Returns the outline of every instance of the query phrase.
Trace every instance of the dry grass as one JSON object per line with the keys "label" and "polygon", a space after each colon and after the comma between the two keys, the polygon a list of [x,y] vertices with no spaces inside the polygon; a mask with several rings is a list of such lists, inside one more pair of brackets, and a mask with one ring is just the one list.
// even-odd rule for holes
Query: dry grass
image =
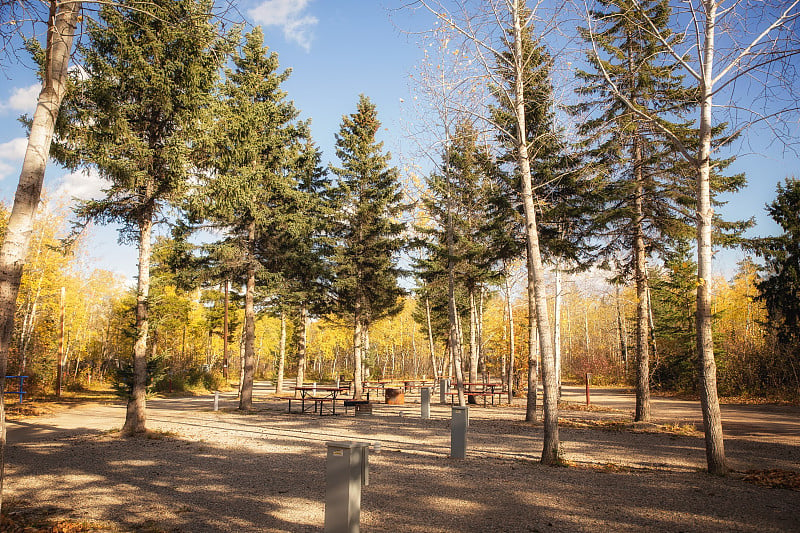
{"label": "dry grass", "polygon": [[569,418],[559,418],[559,427],[583,429],[593,429],[609,431],[627,431],[635,433],[667,434],[694,437],[699,437],[703,434],[696,428],[694,424],[682,424],[677,422],[669,424],[660,424],[632,422],[629,418],[623,419],[591,419]]}
{"label": "dry grass", "polygon": [[800,472],[781,469],[770,469],[768,470],[748,470],[742,474],[741,479],[753,484],[765,487],[787,489],[796,491],[800,491]]}
{"label": "dry grass", "polygon": [[25,502],[11,500],[3,501],[2,515],[0,513],[0,531],[7,533],[70,533],[99,532],[115,533],[120,530],[115,524],[105,521],[63,518],[59,510],[38,508],[30,509]]}

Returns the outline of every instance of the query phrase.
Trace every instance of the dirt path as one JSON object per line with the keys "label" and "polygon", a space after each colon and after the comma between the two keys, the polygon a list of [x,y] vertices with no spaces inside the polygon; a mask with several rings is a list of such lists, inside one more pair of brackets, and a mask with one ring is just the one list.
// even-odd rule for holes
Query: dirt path
{"label": "dirt path", "polygon": [[[753,436],[800,439],[800,406],[762,405],[721,405],[724,432],[728,436]],[[654,420],[663,423],[691,423],[702,430],[702,415],[699,402],[657,397],[651,397],[651,413]],[[590,401],[594,405],[616,409],[624,411],[632,416],[635,405],[635,394],[616,388],[598,388],[592,387],[590,391]],[[573,403],[585,403],[585,387],[567,386],[562,388],[562,398]]]}
{"label": "dirt path", "polygon": [[[99,522],[98,531],[199,532],[246,531],[320,531],[324,520],[325,441],[362,440],[381,443],[382,453],[371,456],[372,481],[362,496],[362,531],[446,532],[451,531],[719,531],[799,531],[800,499],[795,491],[757,487],[734,477],[718,478],[702,473],[705,456],[702,437],[564,427],[560,435],[569,468],[547,468],[536,463],[541,449],[541,426],[522,423],[522,406],[470,409],[468,460],[449,459],[449,406],[432,406],[432,420],[420,420],[418,403],[401,406],[376,405],[372,417],[286,414],[286,401],[265,401],[261,384],[255,413],[237,413],[234,394],[222,395],[220,412],[212,412],[212,397],[148,400],[148,427],[164,433],[149,439],[119,439],[105,432],[122,427],[123,405],[88,405],[66,410],[53,416],[10,423],[6,495],[23,510],[49,510],[56,515]],[[727,438],[727,454],[734,469],[770,468],[799,469],[800,441],[793,436],[792,409],[731,410],[749,430]],[[616,402],[614,412],[563,411],[574,422],[625,415],[627,397],[598,391],[595,403]],[[692,407],[666,403],[665,419]],[[770,427],[786,428],[787,434],[767,434]],[[775,421],[777,425],[758,425],[761,418]]]}

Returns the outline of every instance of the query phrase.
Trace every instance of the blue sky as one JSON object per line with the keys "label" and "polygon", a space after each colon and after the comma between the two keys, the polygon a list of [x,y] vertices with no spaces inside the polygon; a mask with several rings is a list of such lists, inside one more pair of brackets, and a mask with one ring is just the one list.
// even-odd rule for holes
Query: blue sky
{"label": "blue sky", "polygon": [[[266,45],[278,53],[282,68],[292,68],[292,75],[284,86],[304,118],[311,118],[314,139],[321,146],[325,162],[335,161],[333,146],[342,115],[354,112],[359,93],[367,95],[376,103],[384,128],[380,135],[395,156],[394,163],[401,166],[401,158],[411,157],[401,152],[414,144],[405,138],[408,123],[414,120],[404,102],[410,95],[409,75],[422,55],[414,39],[400,30],[426,27],[431,23],[424,14],[392,11],[401,1],[327,0],[270,0],[265,2],[239,2],[239,9],[252,23],[263,25]],[[800,176],[800,160],[795,154],[782,154],[782,147],[769,141],[768,132],[754,131],[746,138],[751,145],[740,148],[741,155],[730,171],[746,172],[750,184],[747,190],[731,197],[723,212],[729,219],[756,216],[759,224],[750,234],[761,236],[778,230],[765,214],[763,206],[774,198],[776,184],[791,175]],[[34,72],[26,60],[25,65],[5,63],[0,71],[0,199],[8,204],[12,202],[25,145],[23,128],[15,121],[22,112],[32,113],[38,91]],[[91,254],[96,257],[98,266],[132,277],[136,270],[136,252],[133,247],[117,245],[114,228],[94,228],[92,232]],[[98,194],[100,185],[97,180],[82,174],[71,174],[51,163],[46,176],[46,187],[51,198],[87,197]],[[746,255],[741,252],[720,252],[716,267],[727,276],[732,273],[735,263]]]}

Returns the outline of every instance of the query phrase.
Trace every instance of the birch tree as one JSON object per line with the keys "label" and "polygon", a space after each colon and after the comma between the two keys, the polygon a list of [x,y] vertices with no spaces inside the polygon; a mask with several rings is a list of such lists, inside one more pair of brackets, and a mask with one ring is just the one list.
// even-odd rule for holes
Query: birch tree
{"label": "birch tree", "polygon": [[[66,92],[68,67],[82,2],[63,0],[51,0],[48,4],[47,20],[46,53],[41,89],[33,119],[12,210],[0,251],[0,509],[2,505],[2,494],[4,479],[4,457],[6,438],[4,391],[9,349],[12,341],[16,302],[33,226],[33,222],[39,202],[53,134],[63,98]],[[12,38],[3,27],[0,36],[3,40],[4,50],[8,54],[7,42]],[[9,9],[9,20],[14,16],[14,8],[23,9],[22,3],[15,3]]]}
{"label": "birch tree", "polygon": [[[430,0],[419,0],[418,4],[437,16],[438,21],[471,45],[486,81],[500,89],[502,100],[512,113],[515,128],[511,130],[491,120],[487,112],[481,116],[515,147],[517,170],[520,176],[520,200],[525,216],[525,234],[529,277],[527,289],[536,321],[542,364],[544,399],[544,436],[542,463],[549,464],[557,462],[559,455],[557,383],[551,327],[547,308],[546,287],[535,193],[531,169],[531,158],[525,111],[525,82],[527,70],[524,51],[525,34],[537,18],[537,11],[527,9],[524,0],[492,0],[473,10],[467,2],[454,2],[452,6]],[[509,74],[510,83],[505,83],[498,71],[498,62]]]}
{"label": "birch tree", "polygon": [[[765,125],[776,137],[787,132],[782,127],[781,117],[797,110],[796,75],[792,63],[800,48],[795,24],[800,16],[800,1],[769,0],[753,5],[743,2],[719,0],[690,0],[674,3],[672,25],[687,29],[685,38],[676,42],[650,18],[639,0],[633,0],[630,17],[639,30],[650,35],[663,46],[665,54],[671,57],[693,83],[696,93],[696,128],[687,139],[681,129],[670,126],[660,111],[628,98],[605,68],[602,73],[606,84],[625,105],[666,136],[693,169],[695,193],[697,260],[696,330],[701,407],[703,414],[708,471],[715,474],[727,474],[717,383],[713,341],[710,284],[712,269],[712,244],[713,210],[711,180],[714,154],[728,139],[714,143],[713,132],[716,125],[728,121],[732,137],[755,124]],[[597,21],[591,17],[589,5],[585,4],[590,35],[597,35]],[[592,38],[592,52],[600,59],[597,40]]]}

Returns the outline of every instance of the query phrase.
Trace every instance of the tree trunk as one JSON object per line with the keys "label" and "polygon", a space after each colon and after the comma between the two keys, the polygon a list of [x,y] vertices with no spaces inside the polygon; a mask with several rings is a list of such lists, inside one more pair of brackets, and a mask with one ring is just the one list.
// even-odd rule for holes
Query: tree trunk
{"label": "tree trunk", "polygon": [[634,206],[635,210],[634,231],[634,247],[635,277],[637,300],[636,351],[637,368],[636,373],[636,393],[635,414],[634,421],[650,421],[649,357],[649,342],[646,258],[646,251],[644,239],[644,209],[643,205],[644,187],[644,179],[642,165],[642,152],[641,139],[636,131],[633,141],[634,180],[636,184]]}
{"label": "tree trunk", "polygon": [[627,375],[627,365],[628,361],[627,344],[627,333],[625,323],[623,319],[620,292],[620,287],[617,283],[616,288],[616,299],[617,321],[618,332],[619,338],[618,338],[620,350],[620,355],[623,365],[625,375]]}
{"label": "tree trunk", "polygon": [[528,365],[528,378],[527,382],[528,390],[526,401],[526,411],[525,420],[529,422],[537,421],[537,402],[538,376],[539,370],[537,345],[538,335],[535,321],[532,317],[529,321]]}
{"label": "tree trunk", "polygon": [[509,358],[507,374],[507,387],[508,403],[511,404],[513,400],[514,392],[513,386],[514,382],[513,378],[514,374],[515,360],[515,332],[513,312],[513,307],[511,299],[511,289],[509,280],[507,275],[504,277],[507,303],[507,310],[509,325]]}
{"label": "tree trunk", "polygon": [[354,316],[353,345],[354,379],[353,383],[354,387],[354,399],[361,399],[363,394],[363,368],[362,364],[363,360],[363,326],[361,302],[360,300],[356,302]]}
{"label": "tree trunk", "polygon": [[559,401],[561,397],[562,377],[561,337],[561,317],[562,295],[562,285],[560,263],[556,261],[555,270],[555,278],[554,319],[553,329],[554,335],[554,352],[555,366],[558,394]]}
{"label": "tree trunk", "polygon": [[0,508],[2,508],[2,494],[4,479],[4,456],[6,437],[4,394],[9,349],[13,334],[15,307],[35,214],[39,201],[55,123],[66,88],[67,70],[81,3],[51,0],[48,27],[43,83],[33,118],[28,142],[13,206],[0,252]]}
{"label": "tree trunk", "polygon": [[65,287],[62,286],[60,293],[60,318],[59,343],[57,369],[56,396],[61,399],[64,377],[65,353]]}
{"label": "tree trunk", "polygon": [[429,349],[434,380],[440,375],[437,370],[434,339],[431,322],[431,316],[429,299],[426,295],[425,301],[426,311],[426,319],[428,339]]}
{"label": "tree trunk", "polygon": [[245,300],[245,323],[243,372],[239,410],[246,410],[252,409],[252,402],[254,375],[255,337],[255,320],[254,303],[255,281],[255,260],[253,251],[255,244],[255,223],[251,221],[248,231],[248,250],[249,260],[247,270],[247,278]]}
{"label": "tree trunk", "polygon": [[229,334],[228,328],[229,322],[229,318],[228,314],[229,310],[229,284],[228,280],[225,280],[224,285],[224,299],[223,322],[223,376],[227,383],[229,376],[228,340]]}
{"label": "tree trunk", "polygon": [[484,338],[483,333],[484,319],[485,287],[481,285],[479,293],[479,300],[477,314],[477,325],[476,323],[477,339],[478,365],[478,372],[486,379],[488,379],[487,363],[485,359],[484,346]]}
{"label": "tree trunk", "polygon": [[697,192],[697,220],[698,272],[696,317],[699,378],[701,406],[703,414],[708,471],[713,474],[724,475],[728,470],[725,457],[721,416],[717,391],[716,370],[713,341],[710,292],[709,287],[712,271],[712,244],[711,239],[713,211],[711,204],[710,185],[711,130],[712,122],[713,66],[715,39],[715,27],[717,4],[712,0],[703,0],[706,12],[705,41],[701,87],[700,145],[699,149],[696,190]]}
{"label": "tree trunk", "polygon": [[307,362],[306,351],[307,321],[307,311],[305,307],[301,305],[299,316],[298,328],[296,329],[297,341],[297,348],[298,364],[296,382],[296,386],[301,387],[305,379],[305,371]]}
{"label": "tree trunk", "polygon": [[544,432],[542,458],[543,464],[552,464],[558,462],[559,450],[557,388],[553,348],[544,285],[544,271],[542,263],[537,226],[526,131],[524,89],[525,69],[522,46],[523,37],[521,0],[513,0],[512,8],[513,26],[512,37],[513,41],[515,117],[517,129],[516,142],[517,155],[522,185],[522,195],[526,224],[526,235],[528,254],[528,288],[529,300],[533,301],[536,310],[529,316],[536,316],[542,358],[544,407]]}
{"label": "tree trunk", "polygon": [[[470,337],[470,347],[469,362],[468,379],[470,383],[478,383],[478,360],[477,337],[477,313],[474,288],[471,287],[468,292],[469,296]],[[477,403],[476,399],[473,395],[468,398],[468,403],[473,404]]]}
{"label": "tree trunk", "polygon": [[134,375],[132,394],[128,401],[125,422],[121,432],[122,436],[130,436],[145,432],[146,412],[147,358],[148,322],[148,305],[147,300],[149,295],[150,273],[151,235],[153,223],[151,209],[141,216],[139,223],[139,257],[137,291],[136,322],[136,338],[133,357]]}
{"label": "tree trunk", "polygon": [[283,384],[285,369],[286,345],[286,324],[285,313],[281,310],[280,319],[280,329],[279,352],[279,357],[276,382],[276,394],[281,394],[283,391]]}

